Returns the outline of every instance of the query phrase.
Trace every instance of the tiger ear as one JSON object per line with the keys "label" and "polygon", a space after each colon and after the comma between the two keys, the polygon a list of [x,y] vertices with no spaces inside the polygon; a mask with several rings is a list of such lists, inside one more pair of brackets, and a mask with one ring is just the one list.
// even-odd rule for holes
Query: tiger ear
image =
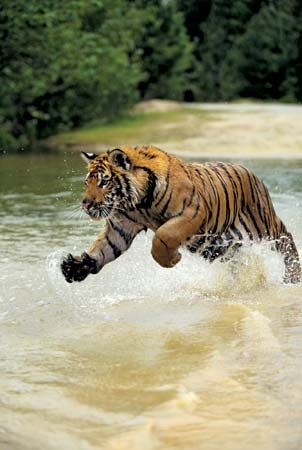
{"label": "tiger ear", "polygon": [[108,158],[109,162],[114,165],[118,167],[120,167],[126,170],[129,170],[132,166],[131,160],[130,159],[127,154],[120,149],[114,149],[109,153]]}
{"label": "tiger ear", "polygon": [[96,154],[92,153],[81,152],[81,156],[86,163],[88,163],[96,158],[97,156]]}

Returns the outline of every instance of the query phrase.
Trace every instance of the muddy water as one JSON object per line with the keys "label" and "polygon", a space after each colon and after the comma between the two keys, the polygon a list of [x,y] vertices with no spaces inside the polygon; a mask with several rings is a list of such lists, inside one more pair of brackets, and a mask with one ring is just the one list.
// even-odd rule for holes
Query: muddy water
{"label": "muddy water", "polygon": [[[0,450],[88,450],[103,449],[134,450],[181,449],[196,450],[301,449],[302,442],[302,285],[286,286],[281,283],[282,263],[266,246],[244,249],[236,265],[215,263],[211,266],[196,257],[185,254],[180,264],[173,269],[161,269],[150,257],[151,233],[140,236],[125,255],[82,283],[69,285],[63,280],[58,268],[62,255],[70,251],[78,253],[85,249],[98,232],[100,225],[81,216],[78,205],[85,169],[79,159],[68,156],[44,157],[19,157],[0,158],[1,199],[0,204]],[[302,254],[302,161],[246,161],[268,183],[277,211],[293,233]]]}

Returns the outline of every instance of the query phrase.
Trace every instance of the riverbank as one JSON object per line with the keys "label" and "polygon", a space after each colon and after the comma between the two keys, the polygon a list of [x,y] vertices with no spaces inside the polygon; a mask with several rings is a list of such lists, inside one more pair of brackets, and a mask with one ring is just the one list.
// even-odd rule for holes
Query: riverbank
{"label": "riverbank", "polygon": [[130,115],[112,124],[102,125],[95,123],[81,129],[61,134],[53,137],[46,142],[51,146],[75,151],[84,150],[101,151],[109,147],[127,144],[139,145],[152,144],[172,153],[189,156],[203,156],[207,158],[225,157],[230,158],[238,157],[253,158],[302,158],[302,105],[251,103],[188,104],[157,100],[139,103]]}

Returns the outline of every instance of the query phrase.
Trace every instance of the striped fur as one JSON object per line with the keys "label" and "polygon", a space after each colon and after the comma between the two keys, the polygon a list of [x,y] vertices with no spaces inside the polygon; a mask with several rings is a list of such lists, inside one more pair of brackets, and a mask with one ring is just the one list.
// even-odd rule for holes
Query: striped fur
{"label": "striped fur", "polygon": [[266,187],[258,177],[246,168],[238,164],[221,163],[188,164],[154,147],[123,147],[99,155],[83,154],[88,163],[88,174],[86,178],[86,189],[82,205],[91,218],[106,218],[106,225],[101,234],[88,251],[80,257],[67,256],[62,263],[62,271],[67,281],[81,281],[90,273],[97,273],[104,265],[117,258],[128,249],[136,235],[144,229],[150,229],[154,231],[151,254],[162,267],[172,267],[182,258],[178,248],[184,245],[192,252],[199,254],[210,262],[218,258],[224,261],[232,257],[245,241],[256,241],[267,240],[272,241],[274,248],[283,255],[285,266],[284,282],[299,283],[301,276],[301,271],[298,253],[292,237],[281,220],[276,214]]}

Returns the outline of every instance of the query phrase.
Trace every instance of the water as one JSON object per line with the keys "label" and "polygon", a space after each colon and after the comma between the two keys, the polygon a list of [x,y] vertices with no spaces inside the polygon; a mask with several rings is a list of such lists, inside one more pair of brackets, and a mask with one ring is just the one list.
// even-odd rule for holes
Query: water
{"label": "water", "polygon": [[[302,446],[302,395],[301,372],[302,342],[302,285],[287,286],[281,283],[283,267],[279,258],[264,245],[244,250],[237,265],[216,263],[210,265],[191,255],[185,254],[180,264],[173,269],[160,268],[150,257],[151,233],[139,236],[129,251],[116,261],[82,283],[69,285],[62,278],[59,269],[60,257],[70,251],[77,254],[87,248],[102,226],[81,216],[78,208],[85,168],[78,157],[58,156],[1,157],[0,162],[1,197],[0,244],[0,450],[94,450],[98,449],[135,450],[216,450],[222,447],[226,450],[299,450]],[[242,161],[263,177],[270,189],[276,209],[294,235],[301,255],[302,251],[302,161]]]}

